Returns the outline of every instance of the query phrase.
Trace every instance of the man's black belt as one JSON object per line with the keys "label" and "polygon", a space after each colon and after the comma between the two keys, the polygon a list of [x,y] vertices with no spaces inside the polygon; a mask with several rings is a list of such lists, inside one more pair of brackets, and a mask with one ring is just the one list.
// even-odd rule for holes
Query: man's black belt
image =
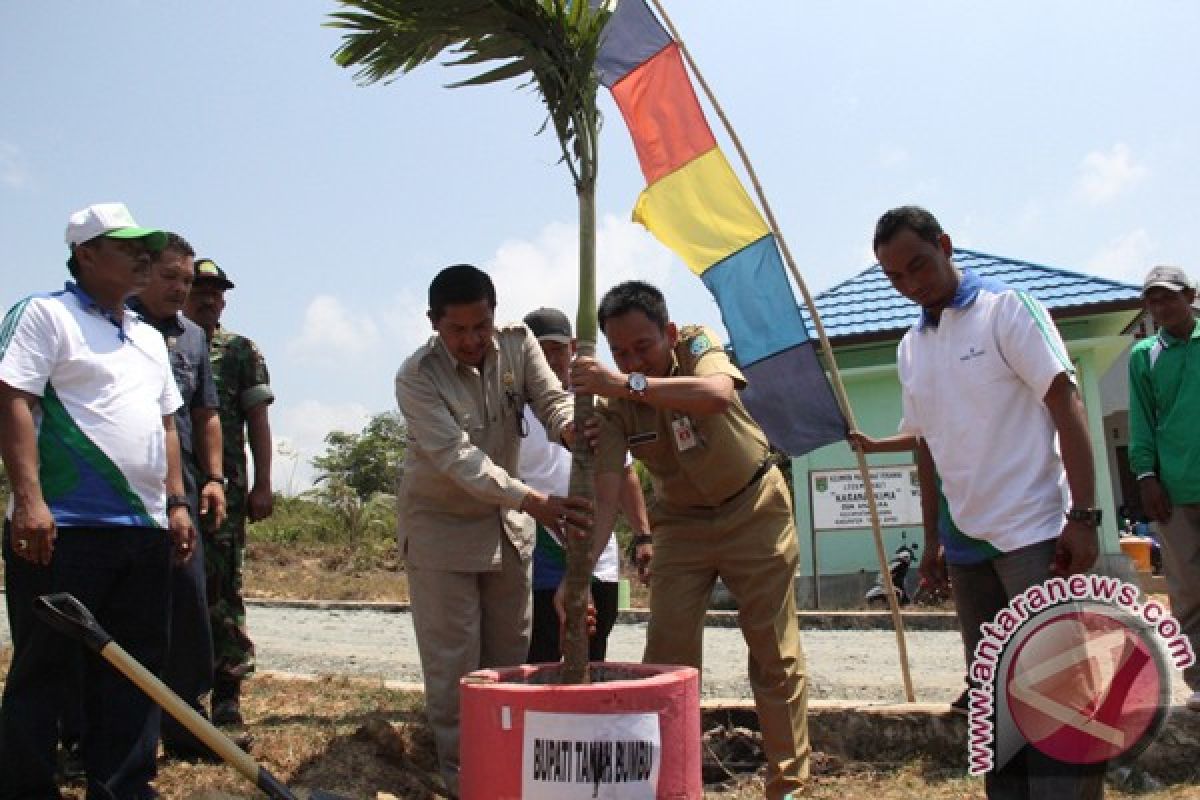
{"label": "man's black belt", "polygon": [[768,473],[770,469],[776,465],[776,460],[774,455],[768,455],[760,464],[756,470],[745,484],[739,489],[716,505],[712,506],[692,506],[693,509],[714,511],[724,507],[738,498],[748,490],[754,486]]}

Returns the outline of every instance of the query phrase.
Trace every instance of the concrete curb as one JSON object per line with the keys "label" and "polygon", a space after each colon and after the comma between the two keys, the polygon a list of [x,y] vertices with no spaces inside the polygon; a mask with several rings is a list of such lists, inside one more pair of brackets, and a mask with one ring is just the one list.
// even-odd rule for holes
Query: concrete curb
{"label": "concrete curb", "polygon": [[[885,611],[803,611],[796,613],[800,630],[892,630],[891,614]],[[409,603],[321,600],[295,600],[260,598],[245,598],[248,605],[270,608],[340,611],[375,611],[383,613],[406,613],[410,611]],[[954,612],[906,611],[901,614],[905,629],[913,631],[949,631],[958,630]],[[738,624],[736,611],[709,610],[706,615],[706,626],[733,628]],[[643,624],[649,620],[649,609],[635,608],[618,611],[618,622],[622,624]]]}
{"label": "concrete curb", "polygon": [[[861,762],[895,763],[924,758],[953,767],[966,769],[967,715],[953,711],[946,703],[925,703],[882,705],[857,704],[833,701],[812,701],[809,706],[810,739],[813,749]],[[1180,705],[1170,708],[1166,724],[1158,737],[1135,761],[1135,770],[1163,783],[1195,783],[1200,781],[1200,764],[1195,756],[1200,750],[1200,714]],[[702,720],[705,731],[717,726],[737,726],[758,730],[757,716],[753,706],[742,700],[702,700]]]}

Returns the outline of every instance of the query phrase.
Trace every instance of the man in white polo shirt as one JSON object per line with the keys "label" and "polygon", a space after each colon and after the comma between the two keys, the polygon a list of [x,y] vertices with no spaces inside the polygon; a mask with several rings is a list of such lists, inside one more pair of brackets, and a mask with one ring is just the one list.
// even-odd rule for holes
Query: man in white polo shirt
{"label": "man in white polo shirt", "polygon": [[[555,594],[565,575],[566,565],[565,544],[556,533],[538,522],[533,557],[533,592],[532,625],[528,663],[556,662],[561,659],[560,624],[554,604]],[[551,442],[531,407],[527,405],[517,474],[529,487],[551,495],[568,495],[571,467],[571,453],[558,443]],[[589,661],[605,661],[607,653],[607,641],[618,615],[619,559],[616,535],[611,535],[593,570],[591,592],[596,611],[596,632],[588,638]],[[577,347],[569,319],[560,309],[542,307],[528,314],[523,320],[537,339],[548,364],[564,387],[569,383],[569,368]],[[648,541],[650,528],[641,486],[629,456],[620,485],[619,506],[634,534],[631,544]],[[649,563],[647,558],[638,565],[644,575]]]}
{"label": "man in white polo shirt", "polygon": [[[919,464],[937,469],[953,523],[974,546],[959,548],[948,565],[968,663],[981,636],[980,625],[993,619],[1012,597],[1052,576],[1086,572],[1097,560],[1100,513],[1094,506],[1094,471],[1086,419],[1064,344],[1045,308],[1028,294],[954,266],[952,242],[929,211],[908,205],[885,213],[875,227],[874,252],[896,291],[923,308],[919,319],[900,342],[897,361],[902,390],[901,432],[917,436]],[[1103,794],[1103,766],[1082,768],[1053,761],[1030,746],[986,779],[989,798],[1098,797]]]}
{"label": "man in white polo shirt", "polygon": [[[163,248],[165,233],[138,227],[122,203],[93,205],[71,215],[66,232],[72,281],[61,291],[17,302],[0,325],[0,450],[13,487],[3,538],[7,604],[14,651],[0,707],[0,799],[58,797],[54,774],[60,692],[71,676],[70,642],[33,617],[32,602],[45,591],[72,593],[91,610],[102,626],[136,659],[154,673],[161,670],[166,647],[171,558],[188,559],[195,537],[184,489],[173,413],[181,404],[161,334],[125,308],[125,301],[148,283],[152,252]],[[156,704],[96,656],[88,655],[84,669],[82,752],[90,797],[152,798],[159,717]]]}

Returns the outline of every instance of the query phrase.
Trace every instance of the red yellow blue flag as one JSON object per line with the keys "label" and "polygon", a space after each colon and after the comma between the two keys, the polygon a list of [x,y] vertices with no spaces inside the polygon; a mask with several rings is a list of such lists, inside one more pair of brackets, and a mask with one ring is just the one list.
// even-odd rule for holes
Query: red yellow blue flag
{"label": "red yellow blue flag", "polygon": [[775,237],[717,144],[690,81],[678,45],[643,0],[619,0],[607,24],[595,66],[601,83],[609,88],[628,126],[646,182],[632,215],[700,277],[717,301],[737,360],[748,382],[742,400],[774,445],[794,456],[845,438],[847,427],[788,281]]}

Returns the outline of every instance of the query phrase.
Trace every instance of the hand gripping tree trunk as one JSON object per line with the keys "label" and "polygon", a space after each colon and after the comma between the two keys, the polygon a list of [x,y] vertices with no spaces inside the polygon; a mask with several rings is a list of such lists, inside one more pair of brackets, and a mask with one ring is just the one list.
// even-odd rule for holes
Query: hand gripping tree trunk
{"label": "hand gripping tree trunk", "polygon": [[[348,31],[334,57],[339,66],[359,68],[355,78],[367,84],[389,79],[398,72],[406,73],[448,51],[455,59],[450,64],[475,66],[499,61],[486,72],[451,86],[481,85],[523,77],[536,86],[545,104],[578,198],[580,235],[580,285],[576,328],[580,355],[595,355],[597,335],[595,279],[595,193],[597,170],[598,116],[596,106],[598,83],[594,68],[602,31],[610,15],[610,3],[578,0],[340,0],[344,10],[331,15],[329,26]],[[588,681],[586,617],[593,531],[584,536],[573,530],[568,536],[567,619],[564,637],[563,682]],[[592,453],[582,431],[593,412],[593,397],[578,394],[575,403],[575,437],[570,494],[594,499]]]}

